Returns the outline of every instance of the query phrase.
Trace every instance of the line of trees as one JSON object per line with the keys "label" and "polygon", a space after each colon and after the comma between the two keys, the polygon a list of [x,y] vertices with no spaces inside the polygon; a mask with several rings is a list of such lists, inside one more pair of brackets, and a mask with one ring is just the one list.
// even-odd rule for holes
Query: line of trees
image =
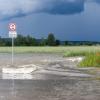
{"label": "line of trees", "polygon": [[[15,46],[57,46],[62,45],[69,46],[73,46],[88,45],[90,46],[95,45],[100,45],[100,42],[85,41],[61,41],[55,38],[54,34],[53,33],[49,33],[47,38],[45,39],[46,38],[38,39],[37,39],[29,35],[25,36],[21,35],[18,35],[14,42]],[[0,36],[0,46],[11,46],[11,38],[1,38]]]}
{"label": "line of trees", "polygon": [[[55,34],[50,33],[47,38],[48,39],[41,38],[43,39],[36,39],[33,37],[29,35],[25,36],[21,35],[18,35],[16,39],[15,37],[14,44],[16,46],[55,46],[60,45],[60,41],[58,39],[57,41],[54,35]],[[0,38],[0,46],[11,46],[11,39],[9,38]]]}

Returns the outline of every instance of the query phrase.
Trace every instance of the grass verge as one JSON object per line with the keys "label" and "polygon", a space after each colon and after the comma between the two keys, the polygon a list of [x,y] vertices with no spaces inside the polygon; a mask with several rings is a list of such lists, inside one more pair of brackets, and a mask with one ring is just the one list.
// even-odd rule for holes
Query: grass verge
{"label": "grass verge", "polygon": [[68,52],[65,52],[63,56],[66,57],[72,57],[81,56],[85,56],[90,52],[86,51],[82,51],[76,52],[78,51],[74,52],[76,51],[72,51]]}
{"label": "grass verge", "polygon": [[100,52],[96,52],[98,53],[91,53],[86,55],[85,59],[81,62],[80,62],[79,66],[82,67],[100,67]]}

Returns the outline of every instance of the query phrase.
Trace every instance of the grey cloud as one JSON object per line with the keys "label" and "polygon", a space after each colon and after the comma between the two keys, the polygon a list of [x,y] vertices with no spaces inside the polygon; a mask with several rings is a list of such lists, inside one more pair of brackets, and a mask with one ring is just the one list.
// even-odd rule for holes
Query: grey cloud
{"label": "grey cloud", "polygon": [[84,9],[84,0],[0,0],[0,17],[1,21],[3,19],[10,19],[14,17],[19,17],[24,16],[28,14],[35,13],[39,13],[41,12],[53,14],[73,14],[82,12]]}
{"label": "grey cloud", "polygon": [[51,7],[48,3],[49,7],[48,5],[47,9],[44,9],[41,11],[46,12],[52,14],[71,14],[82,13],[80,12],[84,11],[84,0],[59,0],[59,2],[56,0],[52,3],[52,5]]}

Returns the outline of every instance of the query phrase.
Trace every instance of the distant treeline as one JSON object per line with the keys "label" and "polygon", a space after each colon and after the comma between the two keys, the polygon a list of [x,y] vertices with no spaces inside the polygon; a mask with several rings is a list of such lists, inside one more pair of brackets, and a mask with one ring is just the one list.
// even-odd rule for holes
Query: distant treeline
{"label": "distant treeline", "polygon": [[[14,45],[17,46],[61,46],[59,45],[64,46],[62,45],[69,46],[75,46],[86,45],[90,46],[95,45],[100,45],[100,42],[85,41],[61,41],[55,38],[54,34],[50,33],[46,39],[43,38],[39,39],[33,38],[33,37],[29,35],[25,36],[21,35],[18,35],[14,42]],[[0,46],[11,46],[11,38],[4,38],[0,37]]]}

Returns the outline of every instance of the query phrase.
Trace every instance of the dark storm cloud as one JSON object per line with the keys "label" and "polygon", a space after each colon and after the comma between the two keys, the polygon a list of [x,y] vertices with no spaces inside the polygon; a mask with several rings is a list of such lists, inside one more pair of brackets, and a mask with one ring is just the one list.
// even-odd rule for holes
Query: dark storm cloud
{"label": "dark storm cloud", "polygon": [[100,0],[94,0],[95,2],[100,3]]}
{"label": "dark storm cloud", "polygon": [[53,14],[70,14],[81,13],[84,9],[84,0],[0,0],[0,17],[1,21],[3,19],[7,19],[7,20],[12,18],[15,17],[19,17],[28,15],[34,13],[39,13],[41,12]]}
{"label": "dark storm cloud", "polygon": [[[58,0],[60,1],[55,0],[52,4],[53,5],[46,7],[48,8],[41,10],[44,12],[46,12],[52,14],[71,14],[82,13],[80,12],[84,11],[84,0]],[[48,5],[49,5],[49,4],[48,3]]]}

